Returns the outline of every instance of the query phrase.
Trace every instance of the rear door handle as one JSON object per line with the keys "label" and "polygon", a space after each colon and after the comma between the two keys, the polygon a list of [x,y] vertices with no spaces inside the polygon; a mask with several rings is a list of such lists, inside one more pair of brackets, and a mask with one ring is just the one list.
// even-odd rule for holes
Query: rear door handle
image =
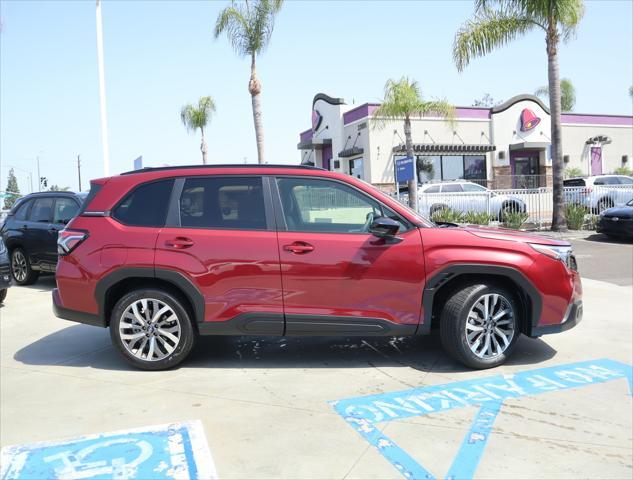
{"label": "rear door handle", "polygon": [[305,242],[295,242],[291,244],[284,245],[284,250],[292,253],[299,254],[303,254],[311,252],[314,250],[314,246],[309,244]]}
{"label": "rear door handle", "polygon": [[176,238],[165,241],[165,245],[169,247],[177,249],[181,249],[188,248],[194,245],[194,243],[191,239],[184,237],[176,237]]}

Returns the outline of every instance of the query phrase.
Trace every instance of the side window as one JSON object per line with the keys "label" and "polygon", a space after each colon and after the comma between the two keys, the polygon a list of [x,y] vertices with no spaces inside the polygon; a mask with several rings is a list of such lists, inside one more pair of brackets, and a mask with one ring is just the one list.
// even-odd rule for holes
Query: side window
{"label": "side window", "polygon": [[425,190],[424,193],[439,193],[440,189],[440,186],[438,185],[434,186],[433,186]]}
{"label": "side window", "polygon": [[19,206],[13,217],[17,220],[26,220],[28,211],[30,206],[32,203],[31,199],[23,202],[21,206]]}
{"label": "side window", "polygon": [[112,216],[123,224],[134,226],[155,227],[159,227],[164,226],[173,183],[172,179],[153,182],[141,185],[128,194],[120,204],[113,211]]}
{"label": "side window", "polygon": [[620,184],[627,185],[633,185],[633,178],[627,177],[619,177],[619,180]]}
{"label": "side window", "polygon": [[53,205],[53,197],[46,197],[44,198],[38,198],[33,201],[33,205],[30,212],[29,216],[29,220],[34,222],[38,222],[47,223],[51,222],[52,217]]}
{"label": "side window", "polygon": [[460,184],[447,184],[442,186],[442,192],[448,192],[446,193],[453,192],[462,192],[462,188]]}
{"label": "side window", "polygon": [[462,187],[465,192],[477,192],[481,193],[487,190],[482,186],[475,184],[463,184]]}
{"label": "side window", "polygon": [[194,177],[186,179],[180,199],[180,222],[182,227],[192,227],[247,230],[267,230],[262,183],[261,177]]}
{"label": "side window", "polygon": [[605,185],[606,183],[605,179],[603,178],[599,178],[594,180],[594,185]]}
{"label": "side window", "polygon": [[384,215],[399,220],[395,214],[376,201],[350,187],[334,181],[305,178],[279,178],[277,181],[287,226],[290,231],[298,231],[336,233],[366,233],[373,219]]}
{"label": "side window", "polygon": [[56,199],[53,218],[53,223],[58,224],[67,224],[71,219],[77,215],[79,207],[76,201],[71,198],[60,197]]}

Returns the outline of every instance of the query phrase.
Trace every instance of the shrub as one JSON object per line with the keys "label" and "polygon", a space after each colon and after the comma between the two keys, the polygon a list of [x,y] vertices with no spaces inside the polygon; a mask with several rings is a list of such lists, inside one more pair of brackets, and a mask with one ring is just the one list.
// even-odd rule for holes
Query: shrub
{"label": "shrub", "polygon": [[462,223],[464,215],[459,211],[448,208],[443,208],[434,212],[431,216],[431,220],[435,222],[454,223]]}
{"label": "shrub", "polygon": [[585,227],[586,230],[595,230],[599,217],[598,215],[590,214],[588,217],[587,223]]}
{"label": "shrub", "polygon": [[570,204],[565,206],[565,214],[568,228],[572,230],[581,230],[583,226],[585,218],[586,212],[585,206],[580,205]]}
{"label": "shrub", "polygon": [[583,175],[583,170],[578,167],[569,167],[565,169],[564,174],[565,178],[579,177]]}
{"label": "shrub", "polygon": [[615,174],[620,175],[624,175],[633,176],[633,171],[630,167],[622,166],[617,168],[612,172]]}
{"label": "shrub", "polygon": [[491,217],[487,212],[479,212],[469,211],[464,215],[463,220],[465,223],[477,225],[487,225],[490,223]]}
{"label": "shrub", "polygon": [[525,222],[528,219],[529,215],[527,212],[508,211],[503,214],[503,226],[507,228],[518,230]]}

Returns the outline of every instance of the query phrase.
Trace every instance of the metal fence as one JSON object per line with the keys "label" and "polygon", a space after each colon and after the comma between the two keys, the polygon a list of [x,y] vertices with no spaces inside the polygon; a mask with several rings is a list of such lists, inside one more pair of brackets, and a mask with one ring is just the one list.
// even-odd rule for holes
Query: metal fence
{"label": "metal fence", "polygon": [[[506,189],[483,192],[418,193],[418,212],[429,219],[437,211],[447,208],[465,214],[471,212],[488,214],[492,222],[503,220],[505,212],[514,211],[522,211],[527,213],[526,226],[534,228],[545,228],[551,224],[553,205],[552,188],[547,187],[525,189]],[[609,186],[577,187],[564,187],[564,201],[566,205],[579,205],[585,207],[588,214],[598,214],[602,211],[613,206],[622,205],[633,199],[633,186],[623,185],[611,185]],[[408,202],[407,194],[401,194],[399,200],[404,203]]]}

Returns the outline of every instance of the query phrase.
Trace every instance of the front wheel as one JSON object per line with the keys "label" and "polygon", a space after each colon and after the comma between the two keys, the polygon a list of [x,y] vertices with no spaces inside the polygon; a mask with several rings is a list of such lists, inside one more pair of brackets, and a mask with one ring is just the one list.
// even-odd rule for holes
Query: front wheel
{"label": "front wheel", "polygon": [[112,342],[127,361],[136,367],[146,370],[163,370],[173,367],[183,361],[193,348],[196,333],[193,328],[189,314],[180,299],[166,291],[150,289],[134,290],[122,297],[115,306],[111,314],[110,331]]}
{"label": "front wheel", "polygon": [[520,334],[519,307],[513,294],[503,288],[492,285],[479,284],[467,286],[457,291],[449,298],[442,311],[440,321],[440,331],[442,344],[449,355],[466,366],[477,369],[491,368],[503,364],[511,353]]}

